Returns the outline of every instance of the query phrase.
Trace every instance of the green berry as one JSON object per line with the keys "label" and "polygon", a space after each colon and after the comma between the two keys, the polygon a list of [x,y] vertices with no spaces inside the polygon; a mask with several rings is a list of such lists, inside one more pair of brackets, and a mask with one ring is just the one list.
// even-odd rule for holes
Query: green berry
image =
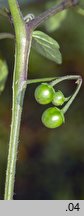
{"label": "green berry", "polygon": [[52,102],[53,96],[55,92],[54,88],[50,85],[46,83],[43,83],[39,85],[36,89],[34,94],[35,96],[36,101],[40,104],[44,104],[42,105],[46,104],[50,104],[48,103]]}
{"label": "green berry", "polygon": [[61,91],[57,91],[57,93],[56,91],[53,97],[53,100],[52,101],[53,105],[58,106],[59,106],[63,105],[66,100],[62,92]]}
{"label": "green berry", "polygon": [[61,112],[63,111],[55,107],[51,107],[51,108],[46,109],[42,115],[42,123],[48,128],[56,128],[62,125],[64,122],[65,121],[63,112]]}

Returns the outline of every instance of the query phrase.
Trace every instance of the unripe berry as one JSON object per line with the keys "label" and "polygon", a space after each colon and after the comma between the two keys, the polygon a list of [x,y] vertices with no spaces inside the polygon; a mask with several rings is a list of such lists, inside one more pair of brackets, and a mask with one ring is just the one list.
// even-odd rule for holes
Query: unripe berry
{"label": "unripe berry", "polygon": [[56,128],[62,125],[64,122],[65,121],[63,112],[59,109],[55,107],[52,107],[47,109],[43,112],[42,117],[42,123],[48,128]]}
{"label": "unripe berry", "polygon": [[53,100],[52,101],[53,105],[58,106],[59,106],[63,105],[66,100],[62,92],[61,91],[57,91],[57,93],[56,91],[53,97]]}
{"label": "unripe berry", "polygon": [[34,94],[35,96],[36,101],[40,104],[44,104],[42,105],[49,104],[51,101],[52,103],[53,96],[55,92],[54,88],[50,85],[46,83],[43,83],[39,85],[36,89]]}

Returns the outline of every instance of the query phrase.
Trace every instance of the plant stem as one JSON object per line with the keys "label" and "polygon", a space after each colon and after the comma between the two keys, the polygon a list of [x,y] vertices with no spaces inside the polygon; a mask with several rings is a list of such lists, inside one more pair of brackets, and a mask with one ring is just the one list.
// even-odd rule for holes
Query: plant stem
{"label": "plant stem", "polygon": [[74,93],[70,98],[66,104],[62,109],[63,113],[65,114],[74,100],[76,97],[81,87],[82,83],[82,78],[79,76],[78,80],[76,81],[77,85],[77,87]]}
{"label": "plant stem", "polygon": [[60,77],[59,77],[55,80],[50,83],[51,86],[54,86],[63,81],[68,80],[76,80],[77,87],[74,93],[70,98],[66,104],[62,109],[63,113],[66,113],[72,103],[77,95],[79,91],[82,84],[82,77],[77,75],[66,75],[68,76]]}
{"label": "plant stem", "polygon": [[[5,200],[9,200],[13,199],[14,183],[16,166],[17,152],[18,147],[18,143],[20,128],[21,119],[22,109],[25,91],[26,89],[26,84],[24,89],[23,86],[24,82],[27,78],[28,62],[29,52],[30,54],[31,40],[31,32],[27,29],[19,8],[19,7],[16,0],[8,0],[9,5],[13,20],[14,25],[16,42],[15,57],[15,61],[13,79],[13,96],[12,113],[12,117],[11,128],[9,146],[8,161],[6,174],[5,193],[4,198]],[[28,35],[27,32],[27,30],[28,31]]]}
{"label": "plant stem", "polygon": [[[47,77],[49,78],[45,78],[35,79],[27,80],[26,84],[29,84],[42,82],[50,81],[56,79],[58,77]],[[25,83],[24,84],[25,86]]]}
{"label": "plant stem", "polygon": [[45,21],[50,17],[64,10],[70,8],[68,7],[76,6],[78,4],[78,0],[63,0],[62,2],[57,5],[56,5],[53,7],[47,10],[40,15],[31,20],[31,24],[33,28],[34,29],[38,27],[39,25]]}
{"label": "plant stem", "polygon": [[35,79],[27,80],[24,84],[25,87],[25,84],[29,84],[43,82],[54,80],[48,84],[50,84],[50,85],[54,86],[59,83],[66,80],[76,80],[80,78],[81,80],[82,78],[78,75],[65,75],[67,76],[59,77],[49,77],[45,78]]}
{"label": "plant stem", "polygon": [[50,81],[50,85],[54,86],[63,81],[68,80],[78,80],[79,78],[83,79],[78,75],[68,75],[61,77],[57,77],[56,80],[55,80],[51,82]]}

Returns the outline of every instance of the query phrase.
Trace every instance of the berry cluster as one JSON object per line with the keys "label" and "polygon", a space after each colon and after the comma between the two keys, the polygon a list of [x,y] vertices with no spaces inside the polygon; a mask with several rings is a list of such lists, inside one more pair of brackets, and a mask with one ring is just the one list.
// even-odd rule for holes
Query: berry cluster
{"label": "berry cluster", "polygon": [[59,91],[55,92],[54,88],[49,84],[45,83],[40,84],[36,89],[35,92],[35,98],[38,103],[43,105],[48,104],[52,102],[52,103],[54,106],[47,109],[43,112],[42,117],[42,123],[48,128],[55,128],[61,126],[64,122],[65,121],[64,114],[62,110],[62,109],[57,108],[57,106],[59,106],[63,105],[66,100],[67,102],[67,97],[66,99],[61,91]]}

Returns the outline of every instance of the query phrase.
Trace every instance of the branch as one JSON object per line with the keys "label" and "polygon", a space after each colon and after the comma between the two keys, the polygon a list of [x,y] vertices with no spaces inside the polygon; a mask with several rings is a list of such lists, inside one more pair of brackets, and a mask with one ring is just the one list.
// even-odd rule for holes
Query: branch
{"label": "branch", "polygon": [[65,0],[63,1],[59,4],[51,8],[44,12],[40,15],[33,19],[28,22],[27,23],[28,27],[30,25],[32,29],[36,29],[39,25],[45,21],[50,17],[64,10],[69,8],[70,7],[77,5],[79,0]]}

